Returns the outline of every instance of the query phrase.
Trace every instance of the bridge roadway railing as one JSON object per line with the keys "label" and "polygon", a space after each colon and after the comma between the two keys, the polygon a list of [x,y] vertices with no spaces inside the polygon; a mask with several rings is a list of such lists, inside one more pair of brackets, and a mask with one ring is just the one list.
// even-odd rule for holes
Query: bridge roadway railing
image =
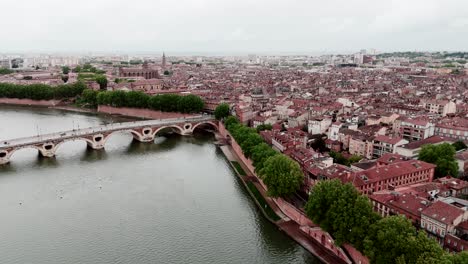
{"label": "bridge roadway railing", "polygon": [[8,140],[4,140],[0,141],[0,150],[14,147],[15,148],[30,145],[44,143],[57,140],[63,140],[76,138],[100,133],[117,131],[150,126],[157,126],[172,125],[189,122],[196,122],[211,121],[215,119],[211,116],[203,116],[198,116],[187,118],[169,118],[157,120],[149,120],[117,123],[113,123],[95,127],[91,127],[80,129],[76,129],[59,132],[44,134],[30,137],[26,137]]}

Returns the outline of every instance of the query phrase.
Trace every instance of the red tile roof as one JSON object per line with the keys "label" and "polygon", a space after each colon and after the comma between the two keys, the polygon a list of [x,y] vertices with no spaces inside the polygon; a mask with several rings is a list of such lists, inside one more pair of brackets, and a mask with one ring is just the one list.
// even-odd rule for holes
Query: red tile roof
{"label": "red tile roof", "polygon": [[461,209],[449,204],[439,201],[437,201],[430,206],[424,210],[422,211],[422,215],[424,215],[437,221],[448,225],[453,224],[453,221],[458,217],[464,213],[465,212]]}

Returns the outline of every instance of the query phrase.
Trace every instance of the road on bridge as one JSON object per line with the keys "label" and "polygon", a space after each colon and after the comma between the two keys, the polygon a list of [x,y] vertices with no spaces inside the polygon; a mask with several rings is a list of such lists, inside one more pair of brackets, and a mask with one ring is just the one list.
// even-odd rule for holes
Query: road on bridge
{"label": "road on bridge", "polygon": [[188,118],[174,118],[155,120],[149,120],[118,123],[114,123],[101,126],[78,129],[40,135],[7,140],[0,142],[0,150],[10,148],[15,148],[27,145],[38,144],[38,143],[68,139],[95,134],[137,128],[149,126],[160,126],[177,124],[189,122],[196,122],[211,121],[215,119],[210,115],[202,115]]}

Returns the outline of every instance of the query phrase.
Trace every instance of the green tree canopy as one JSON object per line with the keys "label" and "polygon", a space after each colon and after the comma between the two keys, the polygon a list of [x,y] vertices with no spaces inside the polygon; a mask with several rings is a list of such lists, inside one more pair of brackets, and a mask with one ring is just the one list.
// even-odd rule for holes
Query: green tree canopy
{"label": "green tree canopy", "polygon": [[312,142],[310,146],[316,151],[322,153],[328,150],[328,148],[326,146],[325,140],[323,140],[321,133],[320,135],[316,137],[314,141]]}
{"label": "green tree canopy", "polygon": [[108,81],[106,77],[107,76],[101,75],[96,75],[95,79],[96,81],[99,85],[101,90],[105,90],[107,87]]}
{"label": "green tree canopy", "polygon": [[446,262],[447,258],[444,252],[437,242],[429,238],[423,231],[417,232],[411,222],[403,216],[389,216],[378,221],[369,227],[369,231],[364,243],[364,252],[370,259],[372,263],[392,263],[396,258],[402,263],[410,264],[423,263],[430,263],[436,261],[435,263],[441,263]]}
{"label": "green tree canopy", "polygon": [[69,73],[70,72],[70,68],[67,66],[63,66],[62,69],[63,74],[65,74],[65,75]]}
{"label": "green tree canopy", "polygon": [[4,75],[13,73],[14,71],[11,70],[6,68],[1,68],[0,66],[0,75]]}
{"label": "green tree canopy", "polygon": [[230,131],[231,131],[231,126],[239,124],[239,120],[235,117],[233,116],[229,116],[225,119],[224,123],[226,128]]}
{"label": "green tree canopy", "polygon": [[255,166],[255,171],[259,172],[264,166],[264,162],[270,157],[275,155],[279,153],[274,150],[267,144],[263,142],[257,145],[252,148],[252,154],[251,159],[252,157],[254,168]]}
{"label": "green tree canopy", "polygon": [[277,154],[268,158],[264,163],[264,167],[259,171],[260,176],[265,184],[268,188],[268,195],[275,197],[287,197],[295,193],[300,187],[303,182],[303,173],[300,168],[298,164],[286,156],[281,154]]}
{"label": "green tree canopy", "polygon": [[272,125],[270,124],[261,124],[262,125],[258,125],[256,128],[257,132],[263,131],[266,130],[272,130]]}
{"label": "green tree canopy", "polygon": [[336,180],[329,180],[321,181],[314,185],[310,193],[308,202],[305,207],[306,212],[313,222],[319,224],[321,228],[329,232],[335,237],[336,243],[340,245],[345,242],[351,243],[361,251],[363,248],[363,242],[366,236],[369,226],[379,219],[379,216],[373,212],[371,204],[368,198],[358,193],[352,184],[344,184]]}
{"label": "green tree canopy", "polygon": [[452,144],[452,145],[455,149],[457,151],[464,149],[468,148],[467,147],[466,144],[462,141],[458,141]]}
{"label": "green tree canopy", "polygon": [[6,83],[0,83],[0,97],[24,99],[41,100],[62,99],[75,97],[79,95],[87,88],[85,84],[81,82],[76,82],[78,83],[61,85],[53,87],[48,85],[40,84],[25,85],[21,85]]}
{"label": "green tree canopy", "polygon": [[97,98],[98,92],[90,89],[87,89],[83,91],[80,98],[79,103],[90,107],[96,107],[97,105]]}
{"label": "green tree canopy", "polygon": [[76,66],[73,70],[74,73],[78,73],[82,71],[82,67],[78,65],[79,66]]}
{"label": "green tree canopy", "polygon": [[228,116],[230,111],[230,107],[229,104],[225,103],[220,103],[216,108],[214,112],[215,116],[216,119],[220,120],[227,117]]}
{"label": "green tree canopy", "polygon": [[244,141],[242,142],[241,147],[246,157],[251,158],[253,153],[253,148],[258,145],[264,142],[262,137],[256,133],[249,133]]}
{"label": "green tree canopy", "polygon": [[149,108],[153,110],[171,112],[196,113],[202,111],[204,104],[203,100],[199,96],[191,95],[183,96],[175,94],[165,94],[150,96],[142,92],[136,91],[131,91],[127,92],[123,91],[100,91],[96,97],[97,105],[107,105],[115,107]]}
{"label": "green tree canopy", "polygon": [[421,160],[436,165],[435,174],[436,177],[443,177],[449,175],[454,176],[454,177],[458,176],[458,165],[454,158],[455,154],[455,147],[448,143],[436,145],[424,145],[421,150],[419,154],[419,160]]}

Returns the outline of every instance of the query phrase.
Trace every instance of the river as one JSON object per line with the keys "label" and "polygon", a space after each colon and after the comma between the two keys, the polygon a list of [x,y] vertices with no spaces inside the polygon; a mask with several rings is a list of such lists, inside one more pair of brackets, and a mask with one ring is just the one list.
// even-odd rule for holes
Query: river
{"label": "river", "polygon": [[[203,133],[188,137],[173,135],[158,137],[153,144],[133,142],[130,134],[121,133],[112,135],[106,144],[104,151],[87,150],[84,142],[76,141],[63,144],[52,159],[38,158],[37,150],[23,149],[13,154],[10,165],[0,167],[0,263],[16,264],[87,263],[312,263],[320,263],[317,259],[284,234],[262,216],[221,153],[213,143],[213,136]],[[111,122],[130,121],[121,118],[94,115],[39,108],[0,106],[0,140],[99,125]]]}

